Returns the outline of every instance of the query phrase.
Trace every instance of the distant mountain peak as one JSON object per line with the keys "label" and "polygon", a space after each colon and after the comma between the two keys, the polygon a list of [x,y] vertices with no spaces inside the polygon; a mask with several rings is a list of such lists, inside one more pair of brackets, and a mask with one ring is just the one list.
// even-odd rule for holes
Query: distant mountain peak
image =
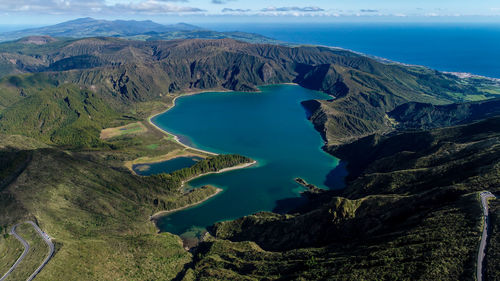
{"label": "distant mountain peak", "polygon": [[137,35],[148,33],[158,33],[182,31],[204,30],[202,28],[184,23],[171,25],[165,25],[149,20],[138,21],[136,20],[115,20],[111,21],[102,19],[97,19],[90,17],[84,17],[60,23],[54,25],[4,33],[0,35],[0,41],[14,40],[30,36],[39,36],[46,35],[54,37],[70,37],[74,38],[93,37],[121,37]]}
{"label": "distant mountain peak", "polygon": [[192,38],[209,39],[232,38],[240,41],[266,43],[275,43],[276,41],[263,36],[241,32],[219,32],[210,30],[183,22],[175,24],[164,25],[150,20],[113,20],[97,19],[89,17],[75,19],[49,26],[28,29],[3,33],[0,33],[0,41],[12,41],[33,36],[38,36],[37,38],[25,39],[27,44],[46,44],[54,41],[44,39],[39,36],[49,36],[53,38],[78,38],[101,37],[125,38],[135,40],[159,40],[188,39]]}
{"label": "distant mountain peak", "polygon": [[79,18],[60,23],[59,24],[76,23],[83,23],[92,22],[99,21],[91,17],[82,17],[84,18]]}

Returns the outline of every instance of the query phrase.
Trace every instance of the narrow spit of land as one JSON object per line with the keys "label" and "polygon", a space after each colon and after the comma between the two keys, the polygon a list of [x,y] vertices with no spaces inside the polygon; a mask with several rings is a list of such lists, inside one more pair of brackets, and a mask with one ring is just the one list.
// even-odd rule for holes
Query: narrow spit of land
{"label": "narrow spit of land", "polygon": [[[168,136],[173,138],[174,141],[181,145],[186,149],[208,155],[214,156],[218,155],[217,153],[195,148],[187,145],[181,142],[178,136],[167,131],[156,125],[152,120],[155,117],[166,112],[174,107],[176,102],[177,98],[185,96],[197,94],[205,92],[205,91],[201,92],[188,93],[184,95],[180,95],[173,98],[171,106],[164,111],[153,115],[148,118],[148,123],[155,128]],[[218,171],[205,173],[195,176],[182,182],[180,188],[181,190],[185,185],[186,183],[192,180],[211,174],[217,174],[239,169],[247,168],[256,164],[258,162],[254,161],[253,162],[241,164],[236,166],[232,167],[225,168]],[[159,212],[151,216],[152,220],[156,219],[161,216],[162,216],[186,209],[200,204],[212,198],[224,190],[217,188],[216,192],[208,197],[198,202],[187,205],[183,207],[177,208],[172,210],[164,211]]]}
{"label": "narrow spit of land", "polygon": [[[160,217],[166,215],[171,214],[175,212],[190,208],[200,204],[212,198],[224,190],[217,188],[215,193],[211,195],[200,201],[178,208],[166,211],[161,211],[152,215],[150,218],[152,220],[158,219]],[[188,182],[197,178],[211,174],[217,174],[226,172],[234,170],[246,168],[254,165],[258,162],[254,161],[253,162],[241,164],[236,166],[222,169],[218,171],[201,174],[193,177],[187,180],[182,182],[181,188]]]}

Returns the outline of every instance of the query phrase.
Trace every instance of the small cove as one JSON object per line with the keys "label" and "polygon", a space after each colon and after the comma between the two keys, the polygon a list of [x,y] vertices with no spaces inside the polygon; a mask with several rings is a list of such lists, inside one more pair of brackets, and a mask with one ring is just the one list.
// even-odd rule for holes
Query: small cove
{"label": "small cove", "polygon": [[[326,153],[321,149],[323,141],[320,135],[306,118],[307,112],[299,102],[312,99],[332,99],[328,95],[293,85],[274,85],[262,87],[260,93],[247,93],[235,92],[227,93],[213,92],[177,98],[175,107],[153,118],[152,122],[161,128],[178,136],[182,142],[193,147],[218,153],[235,153],[247,156],[258,161],[257,165],[247,168],[224,173],[207,175],[190,181],[189,186],[194,188],[212,184],[224,190],[220,194],[197,206],[164,216],[157,221],[157,226],[163,231],[181,235],[196,232],[218,221],[233,219],[261,211],[284,210],[292,208],[301,200],[288,200],[292,198],[299,198],[303,187],[294,182],[294,178],[300,177],[321,188],[338,188],[342,186],[343,167],[339,166],[339,160]],[[167,171],[166,167],[179,166],[171,160],[149,165],[148,175]],[[137,170],[138,174],[146,174]]]}

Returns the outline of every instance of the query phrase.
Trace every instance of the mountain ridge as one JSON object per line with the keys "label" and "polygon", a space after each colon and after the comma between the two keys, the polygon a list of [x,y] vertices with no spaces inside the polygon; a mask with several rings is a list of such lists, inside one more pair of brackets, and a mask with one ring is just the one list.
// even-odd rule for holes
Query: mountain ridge
{"label": "mountain ridge", "polygon": [[[45,280],[69,279],[95,280],[97,274],[104,280],[174,279],[179,280],[261,280],[388,279],[454,280],[466,278],[474,266],[472,258],[480,222],[480,209],[474,193],[484,186],[495,187],[498,183],[494,160],[498,158],[498,118],[454,127],[406,132],[400,130],[391,114],[393,110],[416,103],[425,104],[444,117],[458,113],[449,104],[498,96],[498,87],[490,80],[462,78],[421,67],[387,64],[344,50],[310,46],[292,47],[269,44],[251,44],[230,39],[202,40],[143,41],[112,37],[60,39],[40,45],[19,41],[0,43],[0,148],[1,204],[0,222],[9,224],[19,219],[37,218],[41,226],[60,240],[57,253],[38,278]],[[144,178],[133,175],[123,167],[124,161],[179,152],[180,146],[144,121],[154,112],[161,112],[183,93],[213,90],[258,92],[258,86],[291,82],[330,94],[332,99],[303,102],[309,118],[326,142],[325,150],[350,162],[347,189],[340,191],[325,191],[307,195],[311,200],[308,206],[289,214],[260,213],[215,225],[206,241],[191,253],[184,251],[178,236],[160,233],[146,220],[151,213],[199,201],[214,192],[213,186],[185,194],[178,190],[178,178],[171,175]],[[100,138],[100,130],[140,122],[147,128],[136,134],[125,134],[106,140]],[[422,116],[416,108],[409,106],[402,116],[419,124]],[[466,162],[477,164],[477,169],[459,169]]]}
{"label": "mountain ridge", "polygon": [[10,42],[0,44],[0,70],[4,70],[3,75],[19,73],[35,73],[56,84],[71,83],[91,89],[113,104],[124,106],[134,102],[142,102],[158,99],[163,94],[174,94],[187,90],[192,91],[219,88],[238,91],[257,91],[259,85],[294,82],[309,89],[323,91],[333,96],[332,100],[303,103],[311,113],[310,119],[329,144],[346,142],[355,137],[363,136],[375,132],[389,131],[393,129],[387,113],[405,102],[419,102],[441,104],[463,101],[469,96],[494,96],[494,89],[483,89],[483,87],[495,87],[490,80],[466,79],[420,67],[411,67],[395,64],[384,64],[372,59],[347,51],[328,48],[307,46],[291,47],[268,44],[250,44],[230,39],[210,40],[197,39],[162,41],[138,41],[115,38],[100,37],[92,38],[59,40],[41,45],[25,44]]}
{"label": "mountain ridge", "polygon": [[251,33],[239,32],[218,32],[210,30],[197,26],[185,23],[181,23],[166,25],[149,20],[138,21],[134,20],[116,20],[112,21],[95,19],[90,17],[86,17],[68,21],[49,26],[6,32],[0,34],[0,42],[18,40],[25,37],[32,36],[48,36],[62,38],[110,37],[118,37],[137,40],[163,40],[200,38],[209,39],[232,38],[250,42],[256,42],[277,43],[278,41],[272,39],[261,35]]}
{"label": "mountain ridge", "polygon": [[[389,135],[375,134],[335,148],[328,152],[348,162],[349,175],[344,190],[326,191],[312,197],[308,207],[285,214],[262,212],[234,220],[217,223],[210,229],[212,236],[198,247],[194,264],[182,274],[186,280],[227,280],[248,277],[258,279],[267,277],[274,280],[470,280],[475,274],[475,261],[482,217],[479,193],[485,190],[499,192],[500,184],[498,158],[500,154],[500,116],[496,116],[463,125],[411,132],[400,131]],[[498,266],[498,260],[491,260],[490,275]],[[498,231],[494,230],[493,237],[498,240]]]}

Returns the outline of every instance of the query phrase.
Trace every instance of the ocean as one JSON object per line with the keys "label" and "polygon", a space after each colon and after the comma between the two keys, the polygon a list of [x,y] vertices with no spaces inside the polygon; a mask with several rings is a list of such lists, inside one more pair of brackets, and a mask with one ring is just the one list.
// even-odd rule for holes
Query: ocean
{"label": "ocean", "polygon": [[301,44],[313,44],[339,47],[404,63],[420,65],[443,71],[460,72],[465,72],[489,77],[500,78],[500,23],[374,23],[332,23],[310,24],[254,24],[219,24],[203,24],[204,27],[220,31],[240,31],[257,33],[283,41]]}

